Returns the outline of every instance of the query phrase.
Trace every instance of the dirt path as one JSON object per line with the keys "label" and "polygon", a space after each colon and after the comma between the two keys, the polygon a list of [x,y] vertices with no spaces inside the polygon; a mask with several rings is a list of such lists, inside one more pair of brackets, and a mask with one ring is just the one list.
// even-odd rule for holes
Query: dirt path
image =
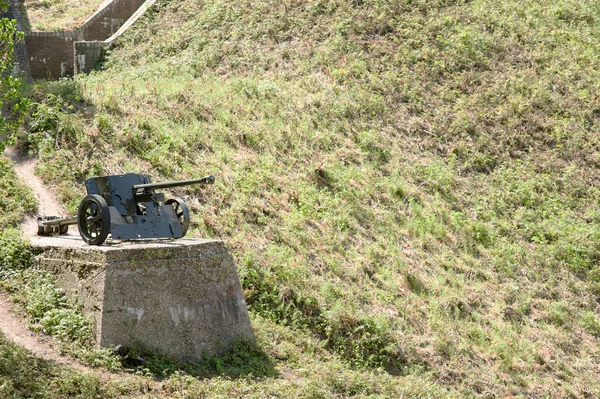
{"label": "dirt path", "polygon": [[[91,373],[106,377],[107,373],[87,367],[70,358],[61,355],[55,345],[52,338],[29,330],[23,318],[15,314],[11,310],[7,295],[0,291],[0,329],[6,337],[30,351],[36,356],[45,360],[72,367],[80,371]],[[33,191],[39,203],[37,215],[25,217],[21,225],[25,237],[31,237],[37,235],[37,224],[36,219],[38,215],[66,215],[65,211],[56,199],[55,195],[46,187],[41,179],[35,175],[36,159],[25,157],[18,154],[14,148],[8,148],[3,155],[12,159],[16,173]]]}
{"label": "dirt path", "polygon": [[[31,331],[28,327],[25,319],[11,310],[11,305],[7,294],[0,291],[0,331],[10,340],[30,351],[37,357],[54,363],[70,367],[80,372],[92,374],[99,377],[103,381],[110,381],[116,378],[124,382],[130,381],[133,386],[144,386],[143,391],[152,392],[152,397],[162,397],[160,383],[149,379],[127,374],[113,373],[103,370],[90,368],[69,357],[61,355],[53,339],[49,336]],[[38,201],[38,211],[36,215],[26,216],[22,222],[21,227],[25,237],[32,237],[37,235],[37,216],[48,215],[66,215],[65,210],[57,200],[55,195],[34,172],[38,161],[34,158],[22,156],[13,148],[7,148],[3,154],[14,162],[14,169],[17,174],[32,190]],[[75,231],[71,230],[71,235],[79,237],[76,226]],[[72,230],[74,226],[70,226]]]}
{"label": "dirt path", "polygon": [[37,357],[49,361],[72,367],[81,371],[89,371],[89,369],[71,359],[61,355],[50,337],[35,333],[29,329],[22,318],[15,315],[10,309],[10,304],[5,294],[0,293],[0,328],[6,337],[15,343],[29,350]]}
{"label": "dirt path", "polygon": [[[9,302],[5,294],[0,293],[0,330],[11,340],[29,350],[42,359],[70,366],[80,370],[90,371],[89,369],[71,359],[61,355],[50,337],[35,333],[28,329],[25,322],[11,311]],[[14,164],[14,169],[17,174],[33,191],[38,203],[38,214],[33,216],[27,215],[22,222],[21,227],[25,237],[31,237],[37,234],[37,224],[36,219],[38,215],[60,215],[65,214],[64,210],[53,195],[44,184],[40,178],[35,175],[36,159],[20,156],[14,148],[10,147],[5,150],[4,155],[10,158]]]}
{"label": "dirt path", "polygon": [[4,155],[8,157],[13,161],[15,171],[20,178],[32,189],[35,196],[38,201],[38,210],[37,215],[32,216],[26,215],[21,225],[25,237],[31,237],[37,235],[37,216],[55,216],[67,214],[54,195],[43,182],[39,177],[35,175],[35,168],[37,164],[37,160],[32,157],[27,157],[20,155],[14,148],[10,147],[5,150]]}
{"label": "dirt path", "polygon": [[135,387],[140,387],[140,394],[134,394],[134,397],[147,397],[142,392],[152,393],[151,398],[164,398],[160,382],[145,378],[125,373],[115,373],[104,370],[91,368],[84,365],[69,357],[61,355],[53,339],[43,334],[34,332],[29,329],[25,320],[21,317],[15,314],[11,309],[11,305],[5,293],[0,292],[0,329],[6,338],[29,351],[36,357],[52,363],[71,368],[83,374],[90,374],[96,376],[105,384],[117,379],[122,383]]}

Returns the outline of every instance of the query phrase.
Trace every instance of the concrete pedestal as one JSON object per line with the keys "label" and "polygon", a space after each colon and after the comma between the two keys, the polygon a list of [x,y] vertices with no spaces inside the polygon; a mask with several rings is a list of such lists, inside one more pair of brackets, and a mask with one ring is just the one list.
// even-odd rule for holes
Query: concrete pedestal
{"label": "concrete pedestal", "polygon": [[202,357],[203,352],[214,354],[227,350],[237,338],[254,340],[254,336],[233,258],[221,241],[183,239],[171,241],[110,243],[100,246],[88,246],[77,236],[32,238],[31,243],[37,258],[38,267],[52,272],[56,275],[59,285],[69,293],[76,291],[86,313],[92,316],[96,324],[96,337],[98,345],[104,347],[126,346],[138,341],[153,349],[183,360],[196,360]]}

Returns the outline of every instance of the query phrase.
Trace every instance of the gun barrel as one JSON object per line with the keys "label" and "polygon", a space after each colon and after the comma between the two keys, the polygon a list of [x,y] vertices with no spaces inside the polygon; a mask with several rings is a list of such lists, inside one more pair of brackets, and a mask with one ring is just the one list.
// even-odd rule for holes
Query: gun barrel
{"label": "gun barrel", "polygon": [[209,175],[198,179],[194,179],[186,180],[155,183],[141,184],[133,185],[133,190],[154,189],[162,189],[197,184],[213,184],[215,180],[214,175]]}

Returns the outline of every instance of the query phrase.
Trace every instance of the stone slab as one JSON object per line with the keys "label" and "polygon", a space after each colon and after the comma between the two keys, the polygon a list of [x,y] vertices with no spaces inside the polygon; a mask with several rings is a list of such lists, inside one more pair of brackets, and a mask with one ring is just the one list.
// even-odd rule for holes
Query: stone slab
{"label": "stone slab", "polygon": [[95,320],[97,344],[102,347],[126,346],[138,341],[160,352],[185,360],[200,360],[204,352],[215,354],[227,350],[236,339],[254,339],[245,301],[233,258],[222,241],[185,239],[144,242],[114,242],[109,240],[103,246],[90,246],[84,243],[79,236],[35,237],[30,239],[39,267],[50,271],[56,276],[60,286],[68,292],[76,292],[85,312]]}

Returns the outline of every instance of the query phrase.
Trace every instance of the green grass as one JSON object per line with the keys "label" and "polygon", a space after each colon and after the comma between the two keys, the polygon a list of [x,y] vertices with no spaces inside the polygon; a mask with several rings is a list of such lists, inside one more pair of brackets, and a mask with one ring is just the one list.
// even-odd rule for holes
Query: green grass
{"label": "green grass", "polygon": [[0,288],[9,294],[12,302],[18,305],[29,319],[30,328],[36,331],[40,331],[55,338],[61,351],[77,358],[82,362],[94,367],[103,367],[111,370],[115,370],[121,367],[119,358],[109,350],[95,348],[94,333],[94,327],[91,321],[82,314],[82,310],[75,297],[71,298],[67,297],[64,291],[58,288],[53,277],[49,273],[33,269],[33,255],[26,240],[22,239],[19,231],[6,229],[0,232],[0,283]]}
{"label": "green grass", "polygon": [[35,31],[63,31],[73,29],[79,26],[96,11],[103,2],[102,0],[96,0],[83,2],[70,0],[27,0],[24,2],[28,15],[31,29]]}
{"label": "green grass", "polygon": [[597,373],[600,278],[599,184],[596,178],[600,164],[598,74],[600,67],[599,7],[595,2],[546,1],[452,2],[438,1],[320,2],[162,1],[129,32],[107,58],[102,71],[68,80],[44,83],[29,94],[36,104],[20,146],[40,157],[39,174],[58,189],[65,204],[74,211],[83,194],[83,180],[92,175],[142,171],[157,180],[216,174],[218,183],[208,189],[190,187],[172,191],[189,202],[193,213],[191,235],[223,239],[234,253],[261,350],[274,361],[275,376],[258,379],[219,376],[207,380],[172,375],[173,392],[185,397],[197,388],[209,395],[267,396],[275,393],[310,397],[373,396],[397,397],[403,388],[413,395],[476,397],[553,395],[582,397],[598,395]]}
{"label": "green grass", "polygon": [[0,229],[11,227],[15,227],[22,219],[26,213],[30,213],[36,210],[37,204],[30,189],[22,183],[14,171],[12,162],[5,158],[0,158]]}
{"label": "green grass", "polygon": [[8,398],[71,398],[75,397],[82,398],[114,398],[119,397],[119,391],[115,389],[115,384],[107,383],[94,376],[81,374],[69,369],[59,367],[52,363],[38,359],[27,351],[15,345],[0,334],[0,396]]}

